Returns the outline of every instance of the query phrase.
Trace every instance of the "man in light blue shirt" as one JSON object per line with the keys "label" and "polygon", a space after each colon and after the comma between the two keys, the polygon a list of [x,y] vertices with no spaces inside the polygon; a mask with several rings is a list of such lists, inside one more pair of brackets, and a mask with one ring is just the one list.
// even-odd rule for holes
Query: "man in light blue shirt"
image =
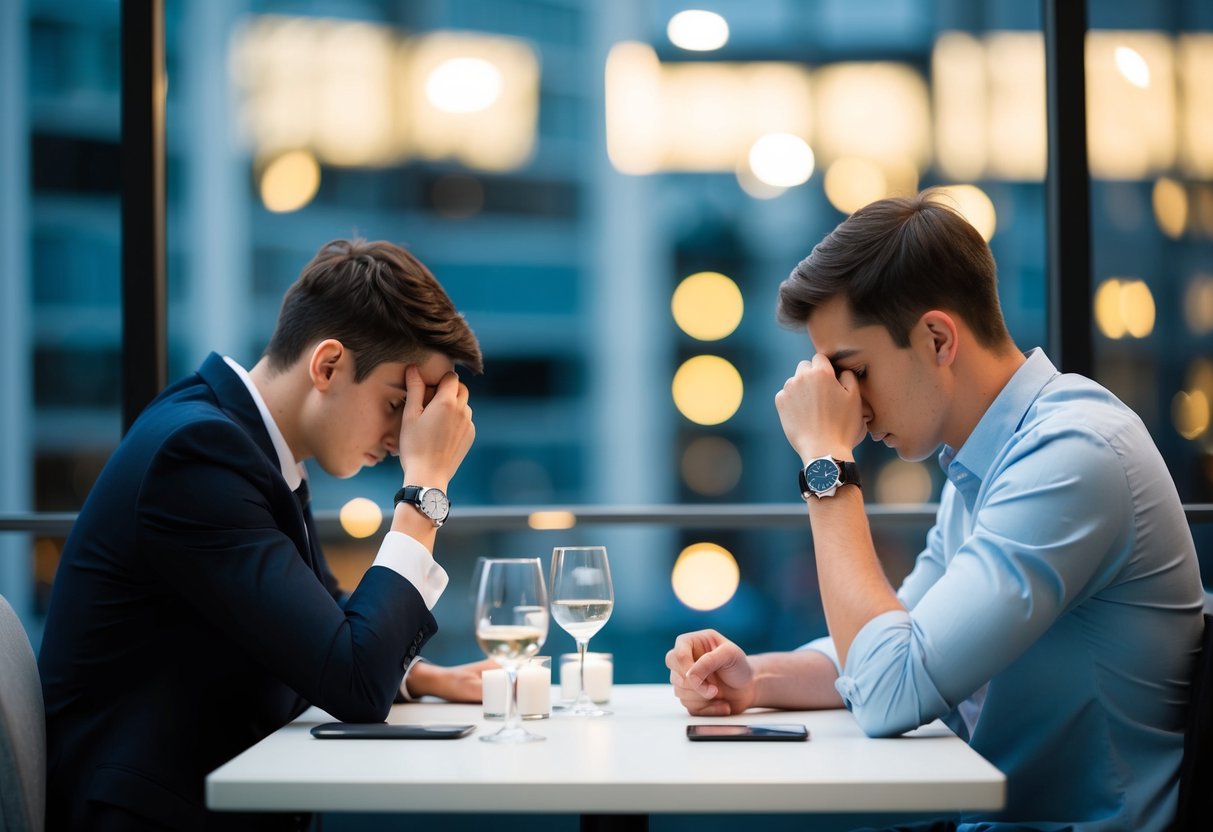
{"label": "man in light blue shirt", "polygon": [[[934,829],[1163,830],[1174,817],[1192,662],[1199,648],[1203,594],[1192,538],[1166,466],[1141,420],[1105,388],[1080,376],[1060,374],[1040,349],[1021,354],[1008,335],[998,302],[993,258],[979,234],[933,193],[879,201],[857,212],[823,240],[780,287],[780,322],[806,329],[817,355],[802,363],[775,398],[786,436],[805,466],[799,486],[807,503],[829,636],[794,652],[749,656],[713,630],[681,635],[667,657],[676,694],[692,714],[725,715],[756,706],[799,708],[846,706],[871,736],[894,736],[940,717],[1008,776],[1006,809],[993,817],[942,820]],[[888,584],[874,550],[852,451],[866,432],[910,460],[923,460],[942,446],[939,460],[948,478],[935,524],[913,570],[896,593]]]}

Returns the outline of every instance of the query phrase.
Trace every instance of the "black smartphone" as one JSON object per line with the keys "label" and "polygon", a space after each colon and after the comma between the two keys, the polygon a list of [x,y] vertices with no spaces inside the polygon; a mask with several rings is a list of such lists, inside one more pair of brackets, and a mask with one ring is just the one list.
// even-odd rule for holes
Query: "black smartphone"
{"label": "black smartphone", "polygon": [[399,724],[377,723],[346,723],[334,722],[314,726],[311,730],[312,736],[321,739],[453,739],[466,736],[475,730],[475,724]]}
{"label": "black smartphone", "polygon": [[808,728],[802,724],[757,724],[753,725],[731,724],[695,724],[686,726],[687,739],[694,741],[806,741],[809,737]]}

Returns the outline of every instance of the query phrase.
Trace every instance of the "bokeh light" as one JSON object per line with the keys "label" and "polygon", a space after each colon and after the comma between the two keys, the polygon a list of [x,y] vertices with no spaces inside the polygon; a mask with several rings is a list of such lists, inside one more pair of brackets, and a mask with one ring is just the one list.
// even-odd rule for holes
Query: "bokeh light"
{"label": "bokeh light", "polygon": [[689,51],[711,51],[721,48],[727,43],[729,36],[729,28],[727,22],[721,15],[706,10],[686,10],[674,15],[667,24],[667,36],[674,45]]}
{"label": "bokeh light", "polygon": [[1149,287],[1139,279],[1109,278],[1099,285],[1094,298],[1094,311],[1096,323],[1100,331],[1107,337],[1114,340],[1129,336],[1138,339],[1148,337],[1153,331],[1156,314],[1154,299]]}
{"label": "bokeh light", "polygon": [[365,538],[374,535],[380,528],[383,518],[383,513],[379,506],[372,500],[361,497],[356,497],[345,503],[340,510],[339,518],[342,528],[353,538]]}
{"label": "bokeh light", "polygon": [[1185,319],[1192,333],[1199,336],[1207,334],[1213,330],[1213,276],[1205,274],[1197,274],[1191,278],[1185,290],[1183,308]]}
{"label": "bokeh light", "polygon": [[720,496],[732,490],[740,480],[743,467],[742,457],[736,446],[724,437],[704,436],[692,440],[687,446],[681,458],[680,470],[684,481],[688,488],[704,496]]}
{"label": "bokeh light", "polygon": [[1151,78],[1150,68],[1146,60],[1137,50],[1127,46],[1117,46],[1114,50],[1114,61],[1118,70],[1125,79],[1134,86],[1143,90],[1149,86]]}
{"label": "bokeh light", "polygon": [[992,201],[984,191],[973,185],[961,184],[935,188],[933,198],[956,209],[978,232],[987,242],[992,238],[996,230],[997,222],[996,211]]}
{"label": "bokeh light", "polygon": [[688,335],[699,340],[708,341],[719,340],[731,334],[739,324],[743,316],[744,306],[742,295],[734,281],[722,274],[714,272],[700,272],[689,276],[680,283],[674,292],[671,305],[673,317],[680,328]]}
{"label": "bokeh light", "polygon": [[574,513],[569,511],[549,510],[551,511],[534,511],[528,517],[528,526],[533,529],[540,530],[559,530],[573,528],[576,524],[576,517]]}
{"label": "bokeh light", "polygon": [[1152,203],[1157,225],[1165,235],[1173,239],[1178,239],[1183,233],[1187,225],[1189,210],[1188,197],[1183,185],[1167,177],[1157,179],[1152,192]]}
{"label": "bokeh light", "polygon": [[676,372],[672,386],[672,396],[678,410],[690,421],[703,425],[715,425],[725,422],[733,416],[741,405],[743,394],[743,384],[740,374],[732,364],[723,358],[710,355],[700,355],[688,359]]}
{"label": "bokeh light", "polygon": [[811,177],[815,164],[813,151],[802,137],[786,133],[769,133],[755,141],[748,154],[749,167],[760,181],[774,187],[793,187],[803,184]]}
{"label": "bokeh light", "polygon": [[709,542],[700,542],[688,546],[679,554],[673,569],[671,581],[676,597],[685,605],[693,610],[708,611],[721,607],[733,597],[739,585],[740,572],[737,562],[731,553],[719,545]]}
{"label": "bokeh light", "polygon": [[279,213],[296,211],[307,205],[314,197],[320,185],[321,172],[316,157],[306,150],[295,150],[280,155],[265,165],[260,178],[260,191],[262,202],[269,211]]}
{"label": "bokeh light", "polygon": [[427,99],[438,110],[449,113],[473,113],[488,109],[499,99],[503,86],[502,72],[493,64],[481,58],[461,57],[446,60],[431,70],[426,80],[425,89]]}
{"label": "bokeh light", "polygon": [[875,490],[877,501],[884,503],[926,503],[931,496],[932,480],[927,468],[921,463],[895,459],[884,465],[877,475]]}
{"label": "bokeh light", "polygon": [[1209,400],[1204,392],[1200,390],[1178,391],[1172,399],[1172,419],[1177,432],[1186,439],[1195,439],[1202,435],[1209,428],[1210,410]]}
{"label": "bokeh light", "polygon": [[830,164],[825,173],[823,184],[827,198],[836,209],[845,214],[850,214],[871,203],[888,195],[888,183],[880,166],[869,160],[856,157],[843,157]]}

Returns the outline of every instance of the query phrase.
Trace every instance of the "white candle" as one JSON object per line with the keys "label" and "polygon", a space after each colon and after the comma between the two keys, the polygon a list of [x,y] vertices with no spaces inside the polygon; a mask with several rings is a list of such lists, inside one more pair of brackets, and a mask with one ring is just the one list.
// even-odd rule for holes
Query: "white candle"
{"label": "white candle", "polygon": [[491,717],[500,718],[504,716],[506,704],[506,678],[504,669],[496,668],[482,671],[482,692],[483,714],[486,718]]}
{"label": "white candle", "polygon": [[[610,698],[613,672],[612,655],[608,653],[587,653],[585,657],[585,683],[587,692],[591,700],[600,704],[608,702]],[[561,697],[565,700],[575,700],[579,691],[579,663],[577,654],[564,654],[561,658]]]}
{"label": "white candle", "polygon": [[[517,672],[517,701],[518,713],[522,718],[531,719],[547,718],[551,711],[551,680],[550,657],[535,657],[530,663],[522,665]],[[483,714],[486,718],[503,718],[505,713],[507,688],[506,675],[503,669],[495,668],[482,672],[482,692]]]}
{"label": "white candle", "polygon": [[551,675],[550,664],[532,661],[518,669],[518,706],[520,714],[525,718],[547,718],[551,712]]}

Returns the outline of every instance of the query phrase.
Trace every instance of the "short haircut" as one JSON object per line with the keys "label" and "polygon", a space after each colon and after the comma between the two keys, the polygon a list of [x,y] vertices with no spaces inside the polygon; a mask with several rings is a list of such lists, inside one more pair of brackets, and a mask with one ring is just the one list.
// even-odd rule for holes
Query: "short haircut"
{"label": "short haircut", "polygon": [[353,355],[356,381],[362,382],[379,364],[390,361],[414,362],[434,351],[479,374],[484,366],[476,336],[431,272],[406,249],[388,242],[338,239],[323,245],[285,294],[276,327],[265,352],[271,370],[282,371],[294,364],[310,346],[330,337],[342,343]]}
{"label": "short haircut", "polygon": [[941,192],[928,190],[915,196],[883,199],[870,204],[852,214],[823,239],[780,286],[777,317],[783,327],[802,328],[816,308],[842,294],[847,300],[857,326],[879,324],[885,327],[895,344],[903,348],[909,345],[909,333],[922,314],[935,308],[963,318],[983,346],[997,350],[1012,343],[1000,308],[995,262],[988,246],[971,224],[945,202]]}

